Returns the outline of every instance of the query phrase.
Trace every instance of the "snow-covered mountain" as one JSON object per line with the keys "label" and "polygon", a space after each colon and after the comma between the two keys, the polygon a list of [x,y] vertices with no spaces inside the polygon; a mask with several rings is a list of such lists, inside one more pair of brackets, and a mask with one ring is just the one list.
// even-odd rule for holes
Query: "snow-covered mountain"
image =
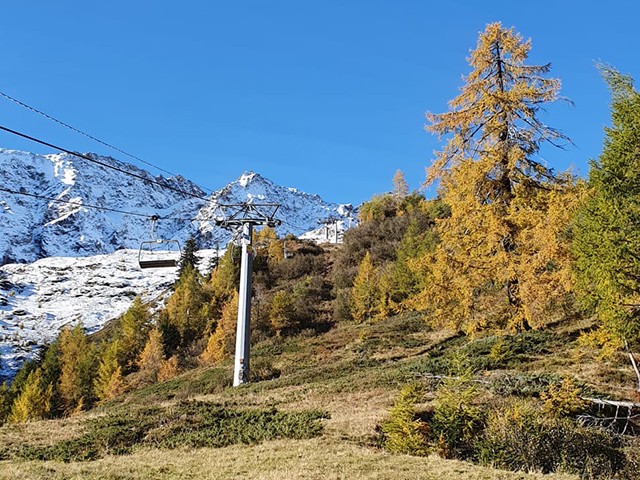
{"label": "snow-covered mountain", "polygon": [[[144,181],[68,154],[42,155],[0,148],[0,303],[0,376],[11,376],[24,360],[33,357],[38,346],[52,340],[63,326],[81,321],[87,329],[94,331],[126,310],[136,295],[149,299],[163,295],[175,279],[176,269],[154,269],[142,271],[137,264],[137,250],[141,242],[150,238],[151,223],[145,215],[162,217],[156,224],[156,237],[184,241],[191,235],[196,236],[201,248],[224,247],[231,234],[214,225],[218,205],[245,202],[282,204],[276,216],[284,222],[278,229],[280,234],[292,233],[298,235],[308,232],[307,237],[323,241],[322,234],[312,234],[321,221],[331,217],[343,228],[349,225],[354,212],[351,206],[325,202],[320,197],[277,185],[256,173],[246,171],[235,181],[208,195],[192,182],[181,177],[166,178],[153,176],[145,170],[109,157],[92,156],[95,159],[149,180]],[[88,208],[88,204],[141,214],[137,216]],[[201,198],[196,198],[160,186],[150,181],[167,184]],[[214,251],[202,250],[203,266],[207,266]],[[44,200],[33,195],[71,202],[75,205]],[[1,190],[8,190],[23,193],[19,195]]]}
{"label": "snow-covered mountain", "polygon": [[[148,215],[156,214],[162,219],[156,223],[156,237],[176,239],[183,242],[191,235],[195,235],[202,248],[213,247],[218,242],[224,245],[230,234],[214,225],[213,216],[218,204],[250,201],[282,204],[277,216],[284,221],[278,229],[281,234],[292,233],[297,235],[318,228],[318,221],[328,217],[347,218],[353,213],[350,205],[333,204],[293,188],[282,187],[256,173],[246,171],[235,181],[209,195],[193,183],[179,176],[170,178],[156,177],[133,165],[108,157],[90,155],[97,160],[152,181],[162,183],[205,199],[195,198],[90,162],[77,156],[66,154],[40,155],[24,152],[0,149],[0,185],[10,190],[47,197],[83,205],[91,205]],[[0,264],[26,262],[52,256],[84,256],[110,253],[123,248],[136,248],[151,235],[151,222],[146,218],[62,203],[50,202],[37,198],[0,192]]]}

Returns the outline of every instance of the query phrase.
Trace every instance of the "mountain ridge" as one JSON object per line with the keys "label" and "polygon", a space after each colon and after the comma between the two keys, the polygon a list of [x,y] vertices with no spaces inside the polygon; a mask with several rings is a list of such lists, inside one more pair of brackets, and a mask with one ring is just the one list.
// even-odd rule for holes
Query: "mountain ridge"
{"label": "mountain ridge", "polygon": [[[351,205],[326,202],[319,195],[305,193],[295,188],[280,186],[258,173],[246,170],[235,180],[208,195],[194,183],[180,176],[170,177],[154,176],[140,167],[108,157],[91,154],[87,156],[149,180],[145,182],[118,171],[111,170],[66,153],[43,155],[0,148],[0,182],[24,193],[49,197],[61,201],[44,203],[42,199],[6,194],[0,200],[0,259],[2,264],[30,262],[52,256],[81,256],[107,254],[123,248],[136,248],[151,235],[151,222],[143,216],[159,215],[160,219],[154,227],[159,238],[174,238],[182,242],[195,235],[201,248],[212,248],[217,244],[224,244],[230,237],[229,233],[216,227],[213,220],[215,210],[220,203],[262,202],[281,204],[279,214],[284,223],[277,229],[280,235],[291,233],[298,235],[317,228],[318,221],[328,217],[348,218],[355,212]],[[136,213],[131,215],[93,209],[91,205]],[[183,195],[173,189],[160,187],[159,182],[188,193]]]}

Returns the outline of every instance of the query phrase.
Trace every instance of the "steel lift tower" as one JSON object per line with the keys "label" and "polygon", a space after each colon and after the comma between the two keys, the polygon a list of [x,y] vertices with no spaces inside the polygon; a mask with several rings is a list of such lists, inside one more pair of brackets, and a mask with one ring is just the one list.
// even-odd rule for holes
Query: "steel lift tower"
{"label": "steel lift tower", "polygon": [[249,382],[250,376],[250,336],[251,288],[252,265],[253,259],[252,236],[254,226],[264,226],[275,227],[281,224],[280,220],[275,219],[275,215],[281,204],[269,204],[243,203],[241,204],[222,204],[217,207],[221,214],[215,217],[215,225],[238,232],[242,248],[237,327],[236,340],[233,386],[237,386]]}

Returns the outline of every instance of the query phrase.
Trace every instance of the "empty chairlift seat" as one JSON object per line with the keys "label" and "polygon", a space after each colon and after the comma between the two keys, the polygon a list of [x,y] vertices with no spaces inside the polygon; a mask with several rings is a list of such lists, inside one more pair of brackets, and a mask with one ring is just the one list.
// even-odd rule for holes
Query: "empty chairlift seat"
{"label": "empty chairlift seat", "polygon": [[169,268],[178,266],[181,256],[181,248],[180,243],[176,240],[166,240],[159,239],[155,240],[143,241],[140,246],[138,258],[138,262],[141,269],[156,268]]}

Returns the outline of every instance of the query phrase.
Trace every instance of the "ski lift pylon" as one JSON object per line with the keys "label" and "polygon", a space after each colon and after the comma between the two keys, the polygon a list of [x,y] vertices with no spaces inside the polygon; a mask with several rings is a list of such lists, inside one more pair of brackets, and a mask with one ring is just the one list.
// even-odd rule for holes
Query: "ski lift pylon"
{"label": "ski lift pylon", "polygon": [[138,261],[140,269],[155,268],[167,268],[176,267],[181,259],[182,253],[180,244],[178,240],[168,239],[155,239],[155,222],[160,219],[156,214],[150,217],[151,222],[151,239],[142,241],[140,245],[138,257]]}

